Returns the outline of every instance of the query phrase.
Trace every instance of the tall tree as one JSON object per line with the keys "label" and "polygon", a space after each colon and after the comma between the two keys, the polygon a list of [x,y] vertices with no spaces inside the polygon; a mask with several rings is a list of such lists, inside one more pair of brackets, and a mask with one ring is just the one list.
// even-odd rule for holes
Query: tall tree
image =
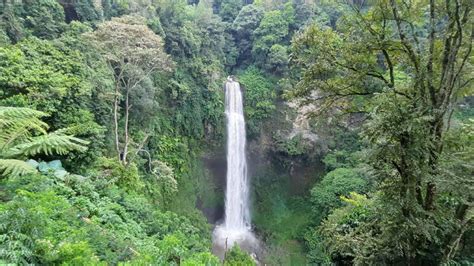
{"label": "tall tree", "polygon": [[[113,19],[100,25],[95,32],[91,34],[91,38],[101,50],[108,61],[110,68],[114,71],[115,85],[115,94],[113,111],[114,115],[114,128],[116,152],[119,159],[123,164],[127,164],[127,158],[131,141],[129,124],[130,112],[133,105],[130,100],[132,92],[149,81],[150,75],[158,71],[171,71],[172,63],[169,57],[164,51],[162,39],[146,26],[144,19],[140,17],[128,16],[123,17]],[[123,130],[119,129],[119,119],[121,115],[123,118]]]}
{"label": "tall tree", "polygon": [[18,1],[6,0],[0,2],[0,27],[4,28],[6,32],[12,41],[16,42],[31,34],[37,37],[47,39],[57,38],[64,28],[65,24],[64,22],[65,18],[64,11],[61,5],[56,0],[26,0]]}
{"label": "tall tree", "polygon": [[247,5],[242,8],[232,24],[233,34],[236,41],[236,45],[239,50],[239,55],[237,61],[237,65],[251,58],[252,43],[255,29],[258,27],[263,16],[263,10],[260,6],[252,5]]}
{"label": "tall tree", "polygon": [[[446,133],[449,129],[451,116],[458,98],[472,88],[472,45],[474,30],[472,11],[472,1],[411,1],[385,0],[378,1],[368,9],[356,3],[346,5],[344,14],[338,22],[338,28],[334,30],[313,25],[297,36],[293,48],[293,61],[302,71],[302,76],[296,90],[289,93],[294,96],[303,96],[313,101],[320,101],[321,110],[342,110],[366,113],[367,119],[365,134],[371,149],[370,163],[378,180],[386,203],[397,211],[388,215],[388,219],[400,226],[406,225],[412,236],[401,239],[395,230],[386,229],[385,233],[392,242],[400,239],[402,258],[410,264],[426,261],[422,254],[434,245],[433,234],[438,234],[441,226],[434,216],[441,215],[459,226],[472,218],[468,213],[472,206],[472,194],[455,198],[455,207],[446,206],[441,199],[447,193],[452,193],[447,187],[441,186],[446,174],[440,160],[445,155]],[[444,230],[440,247],[445,250],[450,245],[448,240],[456,230]],[[464,185],[469,184],[469,179],[463,179]],[[443,209],[443,214],[436,210]]]}
{"label": "tall tree", "polygon": [[288,57],[286,49],[282,44],[285,45],[289,43],[289,34],[290,26],[294,20],[294,10],[292,4],[287,2],[282,10],[273,10],[265,13],[258,27],[254,32],[254,40],[252,50],[252,55],[256,64],[266,68],[267,71],[275,71],[280,74],[285,67]]}

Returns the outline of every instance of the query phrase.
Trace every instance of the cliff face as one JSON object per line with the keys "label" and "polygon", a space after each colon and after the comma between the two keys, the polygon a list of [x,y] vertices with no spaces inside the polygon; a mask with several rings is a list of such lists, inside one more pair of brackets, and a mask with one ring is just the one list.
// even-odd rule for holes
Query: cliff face
{"label": "cliff face", "polygon": [[[258,136],[249,139],[247,147],[247,155],[249,172],[250,186],[254,206],[261,201],[259,197],[262,184],[274,183],[275,189],[287,192],[285,197],[302,196],[307,195],[308,191],[324,172],[324,166],[321,162],[321,156],[326,148],[323,141],[310,126],[311,122],[306,113],[296,108],[295,103],[289,104],[280,100],[273,115],[264,122]],[[215,197],[221,199],[222,202],[215,202],[210,205],[203,204],[206,200],[200,200],[198,206],[206,215],[210,223],[215,223],[223,218],[224,194],[226,183],[226,156],[225,139],[220,146],[205,153],[202,159],[205,169],[214,188]]]}
{"label": "cliff face", "polygon": [[316,107],[311,105],[301,107],[298,102],[278,101],[276,111],[271,118],[266,121],[259,137],[250,143],[249,152],[254,156],[261,159],[255,161],[264,162],[259,166],[255,166],[256,172],[263,167],[279,169],[280,174],[287,176],[291,180],[290,184],[296,194],[302,194],[317,179],[319,171],[321,156],[325,153],[327,149],[324,136],[320,136],[316,129],[312,125],[315,123],[310,115]]}

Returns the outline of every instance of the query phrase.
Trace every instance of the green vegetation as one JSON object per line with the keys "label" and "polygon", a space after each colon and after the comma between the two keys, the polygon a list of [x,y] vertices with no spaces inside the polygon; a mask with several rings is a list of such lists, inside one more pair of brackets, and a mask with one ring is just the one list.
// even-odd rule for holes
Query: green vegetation
{"label": "green vegetation", "polygon": [[222,176],[215,176],[207,161],[220,160],[225,141],[224,78],[233,74],[243,86],[253,207],[252,223],[265,248],[257,258],[268,265],[469,265],[474,263],[473,197],[472,188],[474,144],[473,32],[472,0],[418,1],[384,0],[379,1],[225,0],[5,0],[0,1],[0,265],[255,265],[254,259],[236,245],[227,251],[223,262],[211,253],[211,225],[223,204]]}
{"label": "green vegetation", "polygon": [[39,119],[46,114],[29,108],[9,107],[0,107],[0,123],[1,127],[0,140],[0,169],[2,176],[8,176],[15,177],[35,172],[35,168],[30,164],[21,160],[38,154],[65,154],[72,150],[84,151],[88,142],[64,134],[64,130],[59,130],[52,133],[46,133],[47,124]]}
{"label": "green vegetation", "polygon": [[259,131],[262,127],[262,122],[271,117],[272,112],[275,110],[275,103],[276,93],[274,87],[276,86],[264,76],[264,72],[253,66],[251,66],[239,75],[239,81],[243,86],[245,93],[244,92],[245,108],[245,113],[247,120],[248,136],[257,136],[261,133]]}
{"label": "green vegetation", "polygon": [[238,245],[235,245],[227,252],[224,261],[224,265],[227,266],[234,266],[245,265],[247,266],[256,265],[255,261],[245,252],[240,249]]}
{"label": "green vegetation", "polygon": [[320,182],[311,189],[312,205],[314,209],[314,213],[324,217],[332,210],[341,207],[340,197],[345,196],[352,192],[365,192],[367,189],[367,181],[363,178],[360,175],[356,170],[345,168],[338,168],[326,174]]}
{"label": "green vegetation", "polygon": [[[441,3],[433,1],[405,5],[398,1],[381,1],[368,6],[346,5],[336,26],[331,28],[315,24],[308,27],[295,38],[292,49],[296,68],[301,70],[301,78],[293,91],[288,93],[289,97],[309,97],[315,87],[322,96],[320,112],[351,115],[358,113],[368,113],[359,136],[363,140],[364,166],[375,183],[367,197],[353,195],[349,206],[334,210],[321,225],[323,243],[333,261],[361,264],[432,264],[460,262],[469,258],[461,239],[469,238],[472,221],[472,195],[463,192],[472,180],[465,165],[469,164],[464,152],[472,149],[472,141],[461,137],[460,128],[469,127],[470,121],[453,130],[451,116],[458,99],[473,92],[471,80],[472,70],[472,19],[466,18],[473,8],[469,2]],[[361,193],[361,183],[351,180],[348,189]],[[356,178],[356,173],[340,175],[346,181]],[[450,134],[460,134],[455,142],[449,138]],[[342,174],[338,168],[324,178],[336,173]],[[325,209],[331,205],[324,202]],[[319,199],[315,205],[321,207]],[[453,172],[453,167],[461,169]]]}

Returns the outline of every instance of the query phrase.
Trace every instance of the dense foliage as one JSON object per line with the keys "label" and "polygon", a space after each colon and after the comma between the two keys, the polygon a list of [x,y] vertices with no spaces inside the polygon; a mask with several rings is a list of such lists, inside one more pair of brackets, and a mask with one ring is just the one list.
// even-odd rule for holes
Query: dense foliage
{"label": "dense foliage", "polygon": [[[310,97],[321,102],[317,112],[354,115],[363,113],[366,118],[360,136],[364,142],[365,164],[376,186],[367,199],[357,196],[353,197],[353,206],[335,210],[321,225],[324,241],[330,255],[334,261],[368,264],[385,263],[429,264],[448,263],[465,259],[456,255],[466,247],[462,242],[472,223],[472,193],[460,191],[471,186],[472,176],[467,176],[469,160],[461,154],[472,149],[472,142],[461,137],[454,141],[449,136],[470,125],[473,120],[454,124],[452,116],[459,99],[472,92],[472,43],[473,39],[472,4],[468,1],[447,2],[443,4],[438,1],[420,1],[416,3],[393,1],[380,1],[369,6],[359,5],[346,5],[337,25],[332,28],[316,24],[309,26],[294,39],[293,58],[296,68],[301,69],[301,78],[290,96]],[[349,176],[340,175],[351,185],[338,185],[360,193],[357,182],[352,179],[358,176],[354,173]],[[320,186],[337,171],[344,171],[338,168],[326,176],[313,192],[313,197],[321,198]],[[330,207],[328,203],[322,204],[318,198],[315,205],[320,209]],[[453,167],[459,167],[464,170],[452,172]]]}
{"label": "dense foliage", "polygon": [[253,226],[263,246],[256,259],[270,265],[393,265],[467,265],[474,262],[473,199],[472,187],[474,143],[473,58],[473,5],[471,0],[370,1],[226,0],[5,0],[0,1],[0,264],[87,265],[255,265],[254,258],[236,246],[227,250],[222,261],[211,253],[211,223],[221,218],[208,213],[220,213],[223,203],[223,177],[212,173],[212,161],[220,162],[225,141],[224,88],[225,77],[233,74],[243,87],[253,203]]}

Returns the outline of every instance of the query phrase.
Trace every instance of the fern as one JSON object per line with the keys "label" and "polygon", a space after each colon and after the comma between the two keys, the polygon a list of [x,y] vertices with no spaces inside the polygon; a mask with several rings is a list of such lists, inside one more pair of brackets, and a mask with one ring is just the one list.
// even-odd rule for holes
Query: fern
{"label": "fern", "polygon": [[88,142],[72,136],[65,134],[65,130],[59,130],[51,133],[47,133],[48,125],[40,120],[47,114],[28,108],[6,107],[0,107],[0,176],[17,176],[37,171],[34,167],[19,159],[40,154],[44,154],[48,155],[55,154],[63,155],[73,150],[84,151]]}
{"label": "fern", "polygon": [[10,145],[16,141],[21,141],[30,136],[32,131],[36,131],[43,134],[46,134],[47,124],[43,122],[40,118],[46,116],[45,113],[28,108],[8,107],[0,107],[0,151],[6,149]]}
{"label": "fern", "polygon": [[34,167],[28,163],[21,160],[13,159],[0,159],[0,175],[3,176],[17,176],[36,172],[36,171],[35,167]]}
{"label": "fern", "polygon": [[48,155],[55,154],[63,155],[68,153],[70,150],[85,151],[87,147],[83,146],[88,144],[88,142],[75,137],[62,134],[63,133],[55,132],[54,133],[46,134],[31,138],[26,142],[17,145],[11,148],[6,154],[8,157],[15,156],[33,156],[39,154],[44,154]]}

